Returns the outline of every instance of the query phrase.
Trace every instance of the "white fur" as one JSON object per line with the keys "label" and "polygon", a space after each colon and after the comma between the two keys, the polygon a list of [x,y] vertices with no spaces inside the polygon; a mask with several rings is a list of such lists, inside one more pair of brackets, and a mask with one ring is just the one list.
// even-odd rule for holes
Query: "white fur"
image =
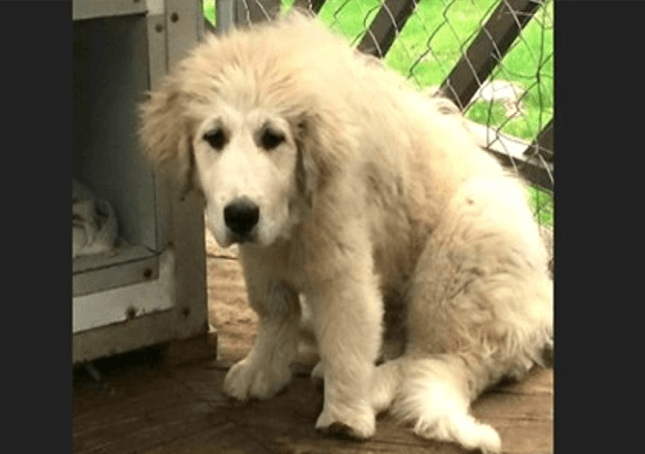
{"label": "white fur", "polygon": [[[445,101],[426,98],[407,86],[406,81],[356,52],[310,19],[294,14],[291,18],[218,37],[209,37],[173,73],[143,108],[142,137],[151,158],[163,167],[166,162],[187,188],[195,187],[203,199],[210,230],[223,247],[236,240],[223,218],[224,207],[241,196],[259,206],[259,220],[251,236],[239,246],[250,302],[260,317],[260,327],[252,352],[228,372],[223,389],[237,399],[269,398],[290,381],[289,364],[296,358],[301,312],[298,296],[305,297],[321,360],[313,373],[324,378],[324,406],[315,426],[321,430],[366,439],[375,433],[375,413],[387,410],[414,424],[414,432],[423,437],[452,441],[488,452],[500,451],[500,439],[494,429],[471,418],[469,404],[486,388],[506,375],[520,376],[539,359],[542,348],[550,342],[552,323],[552,284],[547,274],[546,255],[520,183],[506,174],[495,160],[479,149],[457,115],[445,109]],[[399,295],[407,305],[407,343],[403,356],[374,368],[381,346],[384,297]],[[267,124],[285,137],[275,149],[265,150],[257,138]],[[225,146],[216,150],[203,135],[221,125],[229,132]]]}

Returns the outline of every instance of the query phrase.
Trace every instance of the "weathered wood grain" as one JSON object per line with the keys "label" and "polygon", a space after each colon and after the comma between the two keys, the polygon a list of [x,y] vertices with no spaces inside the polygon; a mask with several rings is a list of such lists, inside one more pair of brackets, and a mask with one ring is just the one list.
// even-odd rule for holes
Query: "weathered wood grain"
{"label": "weathered wood grain", "polygon": [[227,423],[220,426],[210,428],[196,432],[186,437],[177,438],[169,443],[162,443],[150,450],[141,452],[141,454],[218,454],[224,453],[255,454],[268,454],[274,452],[261,445],[256,439],[254,435],[242,430],[233,423]]}
{"label": "weathered wood grain", "polygon": [[[217,453],[222,452],[258,454],[271,453],[321,454],[326,453],[440,453],[457,454],[466,452],[456,445],[423,440],[387,415],[379,415],[376,435],[367,442],[356,442],[323,436],[315,431],[314,425],[323,404],[322,390],[314,385],[307,376],[296,374],[288,387],[272,399],[245,403],[234,402],[222,393],[222,385],[229,365],[245,356],[251,346],[257,322],[247,304],[239,263],[231,257],[208,258],[208,286],[211,321],[218,329],[219,360],[210,360],[174,366],[156,364],[154,353],[134,355],[129,355],[130,360],[109,359],[96,366],[102,375],[98,383],[81,370],[74,384],[74,451],[81,454],[106,454]],[[553,369],[535,368],[522,381],[496,387],[475,402],[472,412],[476,417],[496,428],[501,435],[504,454],[543,454],[553,451]]]}

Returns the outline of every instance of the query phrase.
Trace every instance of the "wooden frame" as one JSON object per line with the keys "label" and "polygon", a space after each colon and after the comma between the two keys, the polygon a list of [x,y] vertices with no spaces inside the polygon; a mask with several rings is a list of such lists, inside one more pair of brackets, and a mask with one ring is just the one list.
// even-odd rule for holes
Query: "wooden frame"
{"label": "wooden frame", "polygon": [[554,122],[552,118],[543,129],[536,139],[527,149],[524,153],[525,156],[539,156],[547,162],[554,162],[553,124]]}
{"label": "wooden frame", "polygon": [[393,43],[396,37],[414,11],[417,3],[413,0],[387,0],[383,4],[357,48],[365,53],[381,58],[383,58]]}
{"label": "wooden frame", "polygon": [[514,41],[529,21],[542,2],[541,0],[502,0],[487,22],[480,30],[477,36],[441,86],[442,92],[448,97],[462,110],[468,105],[473,96],[488,77],[494,68],[501,60]]}
{"label": "wooden frame", "polygon": [[467,121],[468,128],[484,143],[483,148],[495,156],[503,166],[512,168],[527,181],[533,184],[549,191],[553,191],[554,177],[554,166],[552,162],[549,162],[534,155],[527,155],[527,150],[534,147],[519,139],[505,135],[496,130],[471,121]]}
{"label": "wooden frame", "polygon": [[[109,186],[111,195],[121,196],[118,191],[135,194],[144,190],[147,203],[140,208],[132,209],[128,217],[120,222],[141,222],[145,227],[130,228],[136,246],[120,251],[117,257],[89,257],[73,262],[74,297],[72,302],[73,324],[72,350],[73,362],[78,363],[163,343],[178,343],[174,351],[188,349],[202,356],[213,356],[214,335],[208,324],[203,210],[194,196],[180,200],[173,182],[147,168],[139,168],[140,153],[137,141],[123,141],[111,165],[133,173],[139,186],[130,187],[131,174],[122,180],[115,169],[118,184]],[[79,105],[76,129],[88,124],[96,130],[104,127],[108,132],[98,137],[111,138],[115,135],[136,139],[136,120],[111,131],[114,122],[102,122],[100,117],[84,119],[110,109],[110,118],[119,118],[119,112],[136,113],[136,104],[143,100],[145,90],[154,89],[169,69],[182,59],[204,32],[199,1],[173,0],[152,0],[137,2],[108,2],[93,0],[74,0],[75,26],[79,25],[78,45],[85,48],[75,67],[75,77],[82,92],[77,94]],[[122,91],[125,84],[129,91],[115,102],[109,100],[98,112],[92,103],[82,105],[84,97],[97,98],[93,90]],[[78,160],[97,160],[96,153],[111,149],[97,139],[99,148],[86,148],[84,141],[76,140]],[[103,42],[111,43],[119,32],[129,38],[118,41],[117,51],[103,55]],[[112,75],[118,76],[116,86],[100,87],[113,81]],[[98,64],[85,64],[82,58],[90,58]],[[102,33],[113,33],[115,37],[102,38]],[[129,81],[131,77],[138,78],[136,86]]]}

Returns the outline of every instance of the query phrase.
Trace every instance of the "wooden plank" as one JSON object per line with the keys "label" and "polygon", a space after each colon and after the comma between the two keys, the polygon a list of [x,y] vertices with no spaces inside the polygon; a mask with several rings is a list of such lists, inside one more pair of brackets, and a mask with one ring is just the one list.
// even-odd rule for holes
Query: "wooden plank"
{"label": "wooden plank", "polygon": [[213,359],[217,358],[217,342],[218,336],[216,328],[210,326],[208,332],[188,339],[178,340],[173,340],[166,345],[165,364],[171,367],[206,359]]}
{"label": "wooden plank", "polygon": [[225,420],[224,415],[215,412],[205,403],[197,402],[175,403],[162,409],[152,410],[145,408],[138,414],[127,416],[112,410],[104,412],[103,417],[81,418],[74,418],[74,452],[78,454],[91,453],[95,454],[104,453],[134,454],[177,439],[181,439],[196,431],[223,424]]}
{"label": "wooden plank", "polygon": [[523,379],[517,382],[507,383],[499,386],[491,390],[491,392],[498,393],[523,394],[547,394],[551,395],[553,393],[554,379],[554,370],[551,368],[536,367],[529,371]]}
{"label": "wooden plank", "polygon": [[153,345],[172,340],[175,336],[173,328],[178,317],[176,311],[170,310],[163,312],[157,312],[130,320],[126,323],[119,323],[77,333],[73,337],[72,342],[73,364],[126,352],[140,347]]}
{"label": "wooden plank", "polygon": [[[159,257],[159,278],[148,282],[140,282],[127,286],[112,288],[99,293],[95,293],[74,297],[72,310],[73,324],[73,330],[75,334],[115,324],[127,322],[136,318],[154,313],[173,309],[174,303],[172,298],[174,265],[176,261],[172,250],[166,250]],[[148,274],[152,275],[151,268],[146,267],[138,274],[143,277]],[[111,277],[111,270],[104,271]]]}
{"label": "wooden plank", "polygon": [[183,59],[199,40],[201,28],[198,23],[202,17],[201,6],[201,2],[187,2],[183,0],[165,0],[166,4],[167,56],[169,68],[171,69]]}
{"label": "wooden plank", "polygon": [[222,34],[226,33],[236,25],[236,4],[237,0],[216,0],[216,26],[214,30],[216,34]]}
{"label": "wooden plank", "polygon": [[412,0],[387,0],[382,5],[379,11],[358,46],[358,49],[366,53],[380,58],[384,57],[394,41],[394,40],[416,8],[416,1]]}
{"label": "wooden plank", "polygon": [[377,445],[387,446],[391,447],[392,452],[416,452],[439,453],[461,454],[469,452],[456,444],[424,439],[417,436],[412,432],[412,427],[401,423],[391,416],[387,414],[377,416],[377,430],[373,440]]}
{"label": "wooden plank", "polygon": [[168,372],[172,377],[182,384],[201,400],[208,402],[212,405],[217,406],[225,406],[231,404],[231,400],[223,393],[222,389],[225,376],[228,369],[219,367],[217,362],[210,361],[204,363],[188,365],[178,368],[172,368]]}
{"label": "wooden plank", "polygon": [[[112,264],[104,268],[96,268],[85,271],[78,272],[73,274],[73,296],[76,297],[120,287],[148,281],[156,280],[159,276],[159,270],[158,257],[143,246],[129,248],[128,252],[138,251],[142,253],[130,261],[125,258],[121,258],[122,262],[118,262],[112,258]],[[74,261],[74,266],[76,266],[79,259]],[[105,260],[107,262],[111,259],[106,257]]]}
{"label": "wooden plank", "polygon": [[109,1],[101,0],[74,0],[72,3],[73,20],[80,20],[101,18],[137,14],[144,14],[148,11],[146,2],[127,0],[113,0]]}
{"label": "wooden plank", "polygon": [[202,399],[214,406],[219,406],[226,415],[228,420],[255,436],[265,446],[273,452],[348,453],[382,452],[431,453],[462,453],[466,452],[455,445],[424,440],[417,437],[409,430],[388,417],[379,418],[376,435],[372,440],[358,443],[318,434],[314,426],[323,404],[323,393],[306,377],[295,377],[285,390],[269,400],[240,403],[232,401],[222,393],[221,388],[227,371],[218,367],[215,362],[205,366],[185,367],[171,372],[175,377]]}
{"label": "wooden plank", "polygon": [[468,128],[478,139],[482,147],[493,154],[500,162],[503,166],[514,168],[525,179],[531,183],[553,192],[554,172],[554,164],[540,159],[533,156],[525,156],[524,153],[527,148],[527,143],[519,139],[505,135],[493,129],[468,120],[466,121]]}
{"label": "wooden plank", "polygon": [[325,2],[325,0],[296,0],[294,4],[294,8],[300,8],[308,10],[318,14]]}
{"label": "wooden plank", "polygon": [[155,252],[140,244],[132,244],[125,242],[117,248],[109,253],[103,253],[81,256],[74,258],[72,263],[73,267],[72,271],[74,275],[97,270],[102,270],[107,268],[116,267],[129,263],[151,258],[155,256]]}
{"label": "wooden plank", "polygon": [[[185,339],[207,333],[209,328],[208,321],[206,283],[206,260],[204,242],[204,217],[201,202],[193,193],[180,200],[175,196],[180,192],[170,192],[177,189],[175,184],[168,184],[164,207],[167,224],[166,234],[169,248],[174,248],[176,256],[174,275],[173,301],[175,318],[171,322],[170,330],[174,335],[168,340]],[[201,10],[201,2],[187,2],[183,0],[165,0],[167,12],[167,36],[168,64],[170,68],[176,65],[201,38],[203,31],[203,16]]]}
{"label": "wooden plank", "polygon": [[100,382],[76,372],[74,383],[74,408],[73,431],[74,453],[135,453],[192,433],[198,430],[223,424],[225,416],[200,399],[174,378],[160,369],[147,364],[143,353],[131,354],[96,362],[96,367],[102,375]]}
{"label": "wooden plank", "polygon": [[472,410],[473,414],[479,419],[492,422],[491,424],[495,425],[494,421],[500,419],[507,419],[552,420],[553,406],[551,396],[543,394],[521,394],[499,393],[487,393],[479,398],[473,405]]}
{"label": "wooden plank", "polygon": [[170,401],[175,397],[180,401],[191,397],[188,388],[181,388],[173,385],[171,381],[173,378],[163,370],[163,350],[159,345],[91,362],[93,372],[98,377],[92,377],[84,364],[74,367],[73,383],[74,397],[74,416],[84,415],[93,409],[114,406],[123,405],[122,410],[127,412],[129,406],[137,407],[137,399],[147,400],[147,396],[157,395],[159,403]]}
{"label": "wooden plank", "polygon": [[546,453],[553,452],[553,369],[535,368],[526,375],[521,381],[497,387],[492,391],[482,396],[474,403],[472,412],[475,417],[493,426],[498,432],[502,440],[502,451],[509,454]]}
{"label": "wooden plank", "polygon": [[[105,380],[110,390],[75,383],[74,443],[77,453],[133,454],[241,452],[320,453],[336,452],[344,454],[386,453],[443,453],[462,454],[466,452],[456,445],[423,440],[388,416],[378,418],[376,436],[368,441],[358,443],[317,434],[314,425],[323,403],[323,393],[305,377],[295,377],[286,390],[269,400],[238,403],[224,396],[221,390],[226,371],[213,361],[173,368],[157,370],[143,367],[118,370],[109,373]],[[552,371],[543,369],[529,374],[525,382],[529,385],[504,394],[500,393],[515,385],[485,395],[475,406],[474,414],[497,429],[502,439],[504,454],[540,454],[552,451],[552,422],[547,410],[551,395],[543,387],[552,382]]]}
{"label": "wooden plank", "polygon": [[554,119],[552,118],[540,133],[535,141],[522,153],[526,156],[534,156],[539,155],[547,162],[554,162],[553,127]]}
{"label": "wooden plank", "polygon": [[262,444],[255,440],[256,435],[243,430],[232,423],[229,423],[216,427],[198,431],[188,436],[179,437],[169,443],[160,443],[155,448],[144,451],[140,451],[140,454],[209,454],[232,453],[257,454],[270,454],[275,452],[267,449]]}
{"label": "wooden plank", "polygon": [[552,421],[542,420],[535,421],[519,419],[514,420],[504,420],[494,425],[500,436],[502,441],[502,452],[505,454],[545,454],[553,452],[553,425]]}
{"label": "wooden plank", "polygon": [[[297,447],[315,452],[344,452],[342,448],[347,448],[347,444],[332,438],[321,436],[315,432],[313,426],[322,406],[322,393],[311,384],[308,378],[295,377],[287,389],[281,394],[266,402],[255,402],[227,409],[227,413],[232,420],[262,437],[265,445],[273,448],[277,451],[288,451]],[[515,446],[521,441],[521,437],[510,429],[517,420],[522,420],[521,436],[528,436],[531,430],[539,431],[545,445],[551,442],[549,433],[544,430],[551,426],[551,399],[549,394],[534,395],[500,394],[491,393],[481,398],[475,405],[474,414],[498,429],[504,445]],[[463,452],[460,448],[454,445],[419,439],[406,427],[387,416],[379,419],[374,438],[346,452],[360,452],[364,450],[375,452],[414,452],[422,447],[427,452]]]}
{"label": "wooden plank", "polygon": [[245,26],[264,21],[273,19],[279,15],[280,7],[280,0],[236,0],[234,13],[236,26]]}
{"label": "wooden plank", "polygon": [[538,7],[543,4],[542,0],[503,0],[483,27],[464,55],[441,86],[442,91],[462,110],[468,105],[473,96],[503,57],[515,39],[533,16]]}

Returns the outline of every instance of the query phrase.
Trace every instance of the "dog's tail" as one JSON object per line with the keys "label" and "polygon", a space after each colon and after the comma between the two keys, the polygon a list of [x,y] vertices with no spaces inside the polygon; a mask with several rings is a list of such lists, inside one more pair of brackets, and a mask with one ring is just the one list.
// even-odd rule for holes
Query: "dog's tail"
{"label": "dog's tail", "polygon": [[457,443],[470,450],[479,449],[485,453],[499,453],[501,449],[501,439],[493,427],[475,420],[469,413],[471,401],[476,397],[470,380],[474,375],[470,365],[457,355],[438,355],[434,357],[412,358],[404,356],[399,359],[387,362],[377,367],[373,384],[373,404],[377,412],[389,409],[393,415],[404,422],[413,424],[414,433],[424,438]]}

